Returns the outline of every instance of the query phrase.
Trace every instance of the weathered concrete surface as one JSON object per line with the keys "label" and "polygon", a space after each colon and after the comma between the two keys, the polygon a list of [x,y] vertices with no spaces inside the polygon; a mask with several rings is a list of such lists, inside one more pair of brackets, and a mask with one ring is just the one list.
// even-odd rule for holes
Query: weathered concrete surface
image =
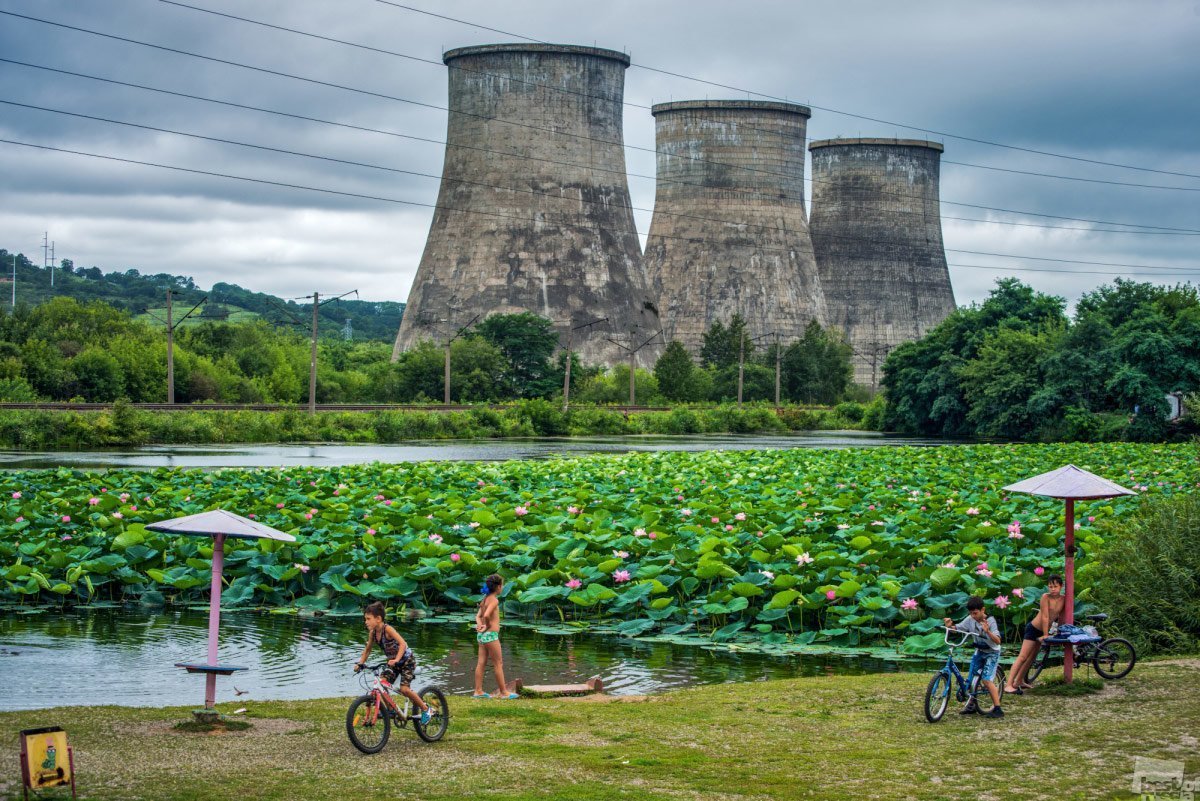
{"label": "weathered concrete surface", "polygon": [[[424,339],[439,339],[477,314],[534,312],[556,321],[558,329],[608,316],[610,323],[571,343],[587,362],[610,364],[629,362],[623,351],[606,340],[636,330],[643,341],[659,328],[657,310],[643,268],[626,179],[622,135],[624,73],[630,58],[617,51],[569,45],[505,44],[461,48],[444,53],[449,70],[449,120],[443,177],[431,229],[396,340],[393,357]],[[648,346],[639,355],[639,364],[650,366],[660,349]]]}
{"label": "weathered concrete surface", "polygon": [[939,198],[940,144],[928,141],[888,139],[839,139],[813,142],[809,147],[813,157],[813,202],[811,233],[832,325],[842,328],[854,350],[855,382],[877,388],[884,357],[899,344],[917,339],[946,318],[956,308],[942,240]]}
{"label": "weathered concrete surface", "polygon": [[656,202],[646,249],[646,269],[658,294],[667,339],[679,339],[693,354],[700,350],[703,332],[715,321],[727,322],[737,312],[747,319],[752,336],[775,332],[785,341],[799,336],[812,319],[825,323],[826,307],[804,207],[805,139],[809,108],[782,102],[716,100],[665,103],[654,106],[658,150]]}

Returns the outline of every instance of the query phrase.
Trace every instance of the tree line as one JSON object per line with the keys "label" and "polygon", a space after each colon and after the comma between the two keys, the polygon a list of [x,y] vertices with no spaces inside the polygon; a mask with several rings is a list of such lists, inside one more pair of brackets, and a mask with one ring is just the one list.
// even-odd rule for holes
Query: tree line
{"label": "tree line", "polygon": [[[888,356],[883,368],[887,429],[907,433],[951,437],[978,436],[1022,440],[1159,440],[1169,435],[1194,431],[1200,381],[1200,296],[1193,285],[1162,286],[1119,279],[1082,296],[1069,316],[1064,298],[1040,293],[1016,279],[1001,279],[985,302],[958,310],[920,340],[903,345]],[[1179,393],[1192,409],[1192,422],[1168,423],[1168,393]]]}

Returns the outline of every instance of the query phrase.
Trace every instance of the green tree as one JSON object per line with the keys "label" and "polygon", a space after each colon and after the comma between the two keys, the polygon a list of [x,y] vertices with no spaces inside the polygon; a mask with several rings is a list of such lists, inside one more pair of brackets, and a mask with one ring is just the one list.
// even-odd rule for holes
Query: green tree
{"label": "green tree", "polygon": [[125,388],[123,375],[120,364],[115,357],[102,348],[93,346],[86,349],[70,361],[71,385],[74,394],[79,396],[90,402],[110,402],[122,397]]}
{"label": "green tree", "polygon": [[700,354],[701,362],[704,367],[722,368],[737,364],[739,359],[739,348],[744,338],[744,359],[748,361],[751,359],[755,346],[751,339],[745,319],[739,314],[734,314],[727,327],[719,320],[713,322],[704,334]]}
{"label": "green tree", "polygon": [[676,340],[672,340],[657,361],[654,370],[660,392],[669,400],[678,401],[696,400],[692,397],[695,387],[693,376],[696,368],[684,345]]}
{"label": "green tree", "polygon": [[[806,326],[803,336],[784,350],[781,361],[781,389],[789,400],[804,403],[832,404],[841,400],[849,386],[852,378],[851,347],[835,332],[824,328],[814,319]],[[772,385],[775,378],[772,371]]]}
{"label": "green tree", "polygon": [[489,316],[475,327],[474,333],[496,346],[507,361],[496,378],[508,397],[548,397],[558,390],[563,379],[552,358],[558,346],[558,337],[550,320],[527,312],[518,314],[500,314]]}
{"label": "green tree", "polygon": [[997,331],[986,339],[975,358],[961,365],[957,370],[968,406],[967,420],[979,435],[1016,439],[1029,437],[1039,422],[1030,411],[1030,400],[1043,384],[1041,365],[1053,346],[1052,335],[1004,328]]}

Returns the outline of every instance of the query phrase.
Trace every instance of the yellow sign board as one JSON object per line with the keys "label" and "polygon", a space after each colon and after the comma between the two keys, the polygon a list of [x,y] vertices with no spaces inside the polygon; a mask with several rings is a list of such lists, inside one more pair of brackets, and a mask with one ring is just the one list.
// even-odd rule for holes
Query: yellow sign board
{"label": "yellow sign board", "polygon": [[40,789],[70,784],[74,790],[73,769],[73,756],[68,745],[66,732],[58,727],[39,728],[20,732],[22,755],[22,770],[25,787],[31,789]]}

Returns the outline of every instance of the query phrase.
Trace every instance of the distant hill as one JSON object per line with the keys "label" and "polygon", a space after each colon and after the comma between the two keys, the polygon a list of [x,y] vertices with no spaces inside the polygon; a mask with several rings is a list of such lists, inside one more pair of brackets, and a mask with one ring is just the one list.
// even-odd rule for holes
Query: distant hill
{"label": "distant hill", "polygon": [[[66,296],[81,300],[101,300],[152,323],[165,318],[165,291],[173,289],[173,304],[176,320],[207,296],[207,301],[184,325],[196,324],[204,320],[245,321],[262,318],[273,324],[306,327],[311,324],[311,305],[278,298],[269,294],[251,291],[234,284],[217,283],[208,292],[196,286],[192,278],[167,274],[144,274],[135,269],[105,273],[98,267],[77,267],[67,258],[54,271],[54,288],[50,287],[50,271],[17,253],[16,258],[17,302],[36,305],[56,296]],[[349,332],[355,340],[394,340],[405,305],[397,302],[378,302],[347,299],[321,306],[320,313],[322,337],[341,337]],[[12,254],[0,248],[0,307],[11,302]]]}

